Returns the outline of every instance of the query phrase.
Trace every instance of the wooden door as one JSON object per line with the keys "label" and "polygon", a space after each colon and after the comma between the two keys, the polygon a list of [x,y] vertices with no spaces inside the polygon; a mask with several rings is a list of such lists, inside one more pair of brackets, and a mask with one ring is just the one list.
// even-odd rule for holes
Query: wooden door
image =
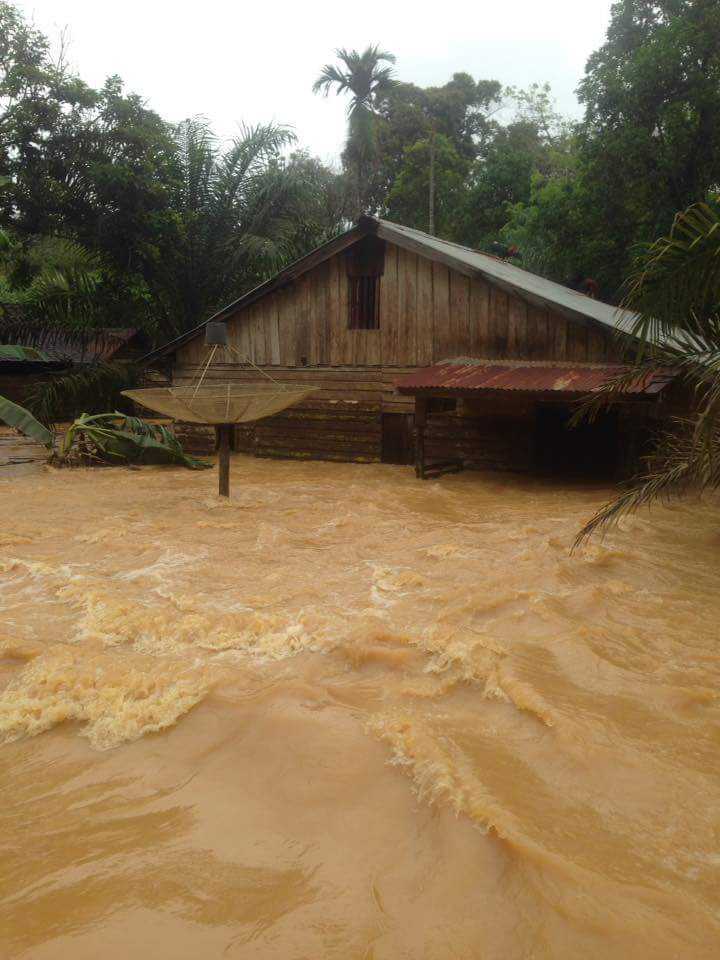
{"label": "wooden door", "polygon": [[414,462],[414,447],[412,429],[412,415],[392,413],[382,414],[382,462],[394,464],[410,464]]}

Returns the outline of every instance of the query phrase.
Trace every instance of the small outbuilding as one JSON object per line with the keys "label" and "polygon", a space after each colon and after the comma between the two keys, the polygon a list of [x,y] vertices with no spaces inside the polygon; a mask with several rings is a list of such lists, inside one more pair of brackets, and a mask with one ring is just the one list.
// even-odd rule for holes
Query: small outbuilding
{"label": "small outbuilding", "polygon": [[96,328],[81,336],[66,337],[59,333],[44,344],[42,349],[19,344],[0,344],[0,395],[21,404],[35,387],[72,372],[88,364],[138,360],[147,351],[149,344],[146,333],[133,328]]}
{"label": "small outbuilding", "polygon": [[633,470],[651,422],[657,396],[668,386],[668,374],[658,372],[628,386],[614,408],[596,413],[592,420],[571,424],[579,402],[601,389],[607,381],[621,374],[624,368],[617,364],[595,364],[573,365],[550,362],[500,362],[466,358],[448,361],[407,376],[398,382],[399,393],[414,397],[415,463],[417,477],[427,479],[449,471],[475,466],[551,474],[590,476],[599,479],[621,476]]}
{"label": "small outbuilding", "polygon": [[54,377],[66,373],[70,365],[67,361],[51,357],[48,353],[35,348],[14,344],[0,345],[0,395],[16,403],[22,404],[29,390],[39,382],[46,382]]}
{"label": "small outbuilding", "polygon": [[[283,383],[318,385],[320,391],[303,403],[257,423],[236,428],[235,447],[260,456],[417,464],[419,474],[426,475],[429,461],[497,469],[587,472],[597,475],[626,470],[661,411],[664,381],[656,380],[628,393],[612,412],[575,431],[564,429],[576,401],[622,369],[629,317],[616,308],[493,257],[381,219],[362,217],[351,229],[308,254],[208,319],[226,323],[230,351],[208,374],[222,380],[252,381],[264,377],[257,367]],[[175,385],[191,384],[208,358],[204,323],[145,357],[147,364],[162,368]]]}

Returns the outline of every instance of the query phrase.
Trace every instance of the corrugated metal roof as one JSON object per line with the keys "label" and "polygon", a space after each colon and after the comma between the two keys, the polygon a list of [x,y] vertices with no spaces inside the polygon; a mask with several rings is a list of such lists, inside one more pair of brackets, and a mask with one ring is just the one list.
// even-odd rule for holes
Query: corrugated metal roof
{"label": "corrugated metal roof", "polygon": [[110,362],[120,350],[132,341],[139,332],[137,328],[98,328],[89,331],[83,336],[68,337],[56,336],[46,348],[55,358],[80,362]]}
{"label": "corrugated metal roof", "polygon": [[33,373],[40,373],[63,369],[67,366],[66,362],[55,359],[39,349],[15,344],[11,345],[0,345],[0,368],[4,373],[18,376]]}
{"label": "corrugated metal roof", "polygon": [[388,240],[402,243],[402,238],[424,247],[431,255],[432,251],[467,267],[503,287],[542,301],[546,304],[566,310],[576,316],[593,319],[615,329],[630,331],[635,316],[632,312],[624,311],[509,263],[467,247],[438,238],[418,230],[384,220],[378,220],[378,235]]}
{"label": "corrugated metal roof", "polygon": [[51,359],[47,354],[37,348],[16,344],[0,344],[0,361],[35,362],[45,362]]}
{"label": "corrugated metal roof", "polygon": [[[504,390],[531,392],[552,392],[582,394],[597,392],[611,379],[627,369],[621,365],[575,365],[533,364],[523,365],[476,362],[442,363],[416,372],[398,381],[396,385],[400,392],[410,394],[435,391],[471,391]],[[653,395],[660,392],[669,382],[672,376],[671,372],[650,374],[644,381],[635,383],[627,388],[623,393]]]}
{"label": "corrugated metal roof", "polygon": [[596,321],[614,329],[629,331],[634,315],[602,302],[489,255],[433,236],[424,232],[385,220],[363,215],[351,229],[322,245],[221,309],[207,320],[142,358],[141,362],[148,363],[176,350],[185,343],[203,333],[207,322],[227,319],[236,311],[245,307],[316,266],[364,236],[372,234],[446,264],[467,274],[483,277],[510,292],[568,315],[579,321]]}

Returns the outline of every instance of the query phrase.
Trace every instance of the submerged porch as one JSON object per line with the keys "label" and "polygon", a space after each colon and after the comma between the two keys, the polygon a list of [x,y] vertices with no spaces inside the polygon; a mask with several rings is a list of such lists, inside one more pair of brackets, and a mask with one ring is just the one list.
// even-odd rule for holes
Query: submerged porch
{"label": "submerged porch", "polygon": [[592,419],[573,424],[573,417],[582,401],[624,370],[621,365],[574,365],[547,363],[495,363],[478,359],[465,358],[444,362],[417,372],[397,382],[399,394],[414,397],[414,463],[417,477],[427,479],[466,468],[510,470],[552,476],[585,476],[600,480],[613,480],[632,474],[665,410],[662,396],[671,376],[657,374],[625,388],[611,407],[598,412]]}

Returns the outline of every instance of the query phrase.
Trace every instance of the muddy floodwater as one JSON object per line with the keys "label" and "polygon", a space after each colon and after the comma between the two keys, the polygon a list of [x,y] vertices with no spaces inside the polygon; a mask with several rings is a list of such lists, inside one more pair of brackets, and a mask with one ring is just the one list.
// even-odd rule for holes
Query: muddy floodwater
{"label": "muddy floodwater", "polygon": [[218,500],[215,474],[172,469],[41,471],[18,480],[0,479],[0,846],[0,957],[73,960],[252,958],[259,960],[574,960],[717,958],[720,954],[720,502],[686,503],[630,518],[604,540],[568,556],[574,533],[609,491],[473,472],[423,484],[409,468],[264,461],[235,457],[231,501]]}

